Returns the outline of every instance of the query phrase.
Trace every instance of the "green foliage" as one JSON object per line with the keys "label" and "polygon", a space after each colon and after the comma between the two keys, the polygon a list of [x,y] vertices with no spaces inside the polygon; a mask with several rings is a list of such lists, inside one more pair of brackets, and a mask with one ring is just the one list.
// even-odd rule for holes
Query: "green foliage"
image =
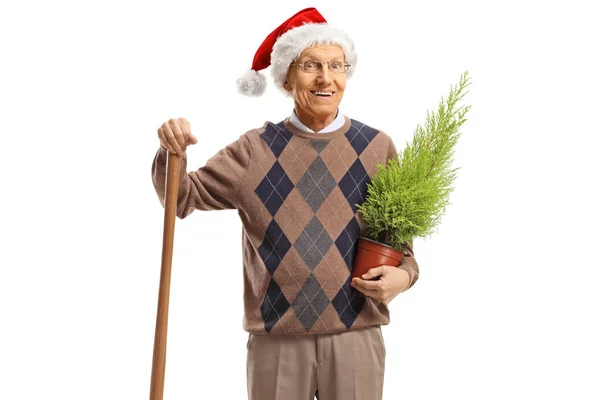
{"label": "green foliage", "polygon": [[441,219],[449,202],[449,197],[458,168],[451,168],[455,145],[460,135],[459,129],[466,120],[465,116],[471,106],[456,106],[468,91],[464,91],[470,84],[467,71],[461,77],[458,87],[451,87],[447,101],[442,100],[436,113],[428,111],[425,127],[417,126],[413,139],[397,157],[390,159],[387,165],[379,164],[376,173],[369,184],[367,198],[362,204],[357,206],[363,217],[367,237],[403,251],[405,242],[412,245],[413,238],[431,235]]}

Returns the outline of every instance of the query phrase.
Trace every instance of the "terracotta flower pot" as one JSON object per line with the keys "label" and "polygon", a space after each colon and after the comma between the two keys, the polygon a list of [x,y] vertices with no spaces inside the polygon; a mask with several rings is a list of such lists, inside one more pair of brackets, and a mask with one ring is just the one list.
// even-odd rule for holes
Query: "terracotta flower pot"
{"label": "terracotta flower pot", "polygon": [[366,273],[372,268],[384,265],[399,266],[404,254],[404,253],[389,246],[363,237],[358,238],[358,246],[353,265],[352,278],[357,277],[362,279],[362,275]]}

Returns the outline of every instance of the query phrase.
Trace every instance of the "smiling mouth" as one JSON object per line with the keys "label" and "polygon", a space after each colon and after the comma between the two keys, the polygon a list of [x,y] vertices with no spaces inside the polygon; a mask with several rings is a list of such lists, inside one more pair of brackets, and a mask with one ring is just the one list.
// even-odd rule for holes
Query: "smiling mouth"
{"label": "smiling mouth", "polygon": [[321,97],[330,97],[336,92],[328,91],[310,91],[312,94]]}

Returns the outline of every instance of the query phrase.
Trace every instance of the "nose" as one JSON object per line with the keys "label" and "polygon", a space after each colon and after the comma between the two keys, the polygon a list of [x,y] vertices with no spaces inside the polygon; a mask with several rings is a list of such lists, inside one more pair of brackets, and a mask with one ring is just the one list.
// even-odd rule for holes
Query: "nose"
{"label": "nose", "polygon": [[323,63],[321,68],[317,75],[317,81],[322,84],[329,84],[331,81],[331,70],[330,72],[329,67],[327,64]]}

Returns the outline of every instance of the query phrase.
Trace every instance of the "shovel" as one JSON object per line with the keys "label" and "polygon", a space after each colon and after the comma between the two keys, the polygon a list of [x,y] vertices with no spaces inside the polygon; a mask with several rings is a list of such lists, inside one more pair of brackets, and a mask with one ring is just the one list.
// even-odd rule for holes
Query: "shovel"
{"label": "shovel", "polygon": [[166,355],[166,351],[169,301],[171,270],[173,250],[174,233],[177,205],[180,172],[181,156],[169,152],[167,159],[167,167],[163,240],[160,282],[157,313],[151,379],[150,400],[163,400]]}

